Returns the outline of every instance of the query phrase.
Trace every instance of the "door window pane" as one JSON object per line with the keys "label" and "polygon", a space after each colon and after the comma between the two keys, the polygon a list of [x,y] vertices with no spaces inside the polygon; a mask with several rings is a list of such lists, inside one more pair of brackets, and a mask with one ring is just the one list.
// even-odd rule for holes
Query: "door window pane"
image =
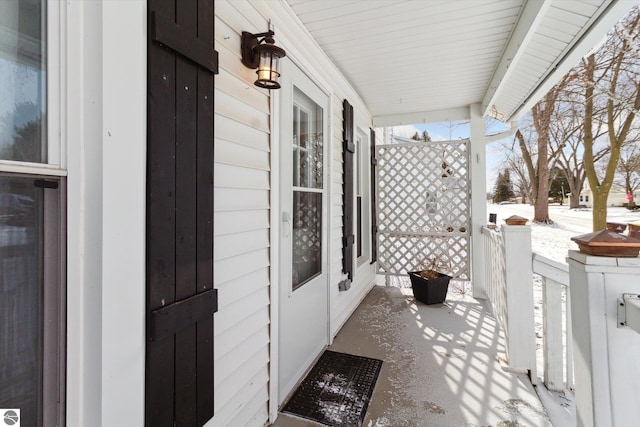
{"label": "door window pane", "polygon": [[0,408],[21,409],[21,423],[23,427],[42,425],[43,365],[43,244],[43,190],[34,187],[34,179],[4,177],[0,177]]}
{"label": "door window pane", "polygon": [[294,290],[322,272],[322,193],[297,191],[293,191],[293,270],[292,285]]}
{"label": "door window pane", "polygon": [[293,186],[319,189],[323,188],[323,109],[298,89],[294,87],[293,126]]}
{"label": "door window pane", "polygon": [[46,28],[45,18],[46,14],[45,0],[1,0],[0,5],[0,159],[43,163],[47,161],[46,148],[46,46],[45,40]]}
{"label": "door window pane", "polygon": [[292,163],[293,175],[293,203],[292,270],[292,288],[295,290],[322,272],[322,233],[323,173],[323,109],[309,97],[294,86],[293,121],[293,159]]}

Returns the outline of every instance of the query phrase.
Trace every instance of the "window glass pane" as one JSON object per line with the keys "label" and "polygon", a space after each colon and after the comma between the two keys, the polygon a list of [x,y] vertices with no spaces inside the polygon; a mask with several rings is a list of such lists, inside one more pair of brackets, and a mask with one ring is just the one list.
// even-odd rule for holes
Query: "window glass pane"
{"label": "window glass pane", "polygon": [[356,161],[355,159],[356,167],[356,195],[361,196],[362,194],[362,167],[363,147],[364,143],[362,137],[357,137]]}
{"label": "window glass pane", "polygon": [[300,131],[300,112],[298,107],[294,105],[293,110],[293,139],[292,143],[293,153],[293,168],[292,166],[293,175],[292,180],[293,186],[300,186],[299,179],[300,145],[299,137]]}
{"label": "window glass pane", "polygon": [[46,30],[45,19],[46,15],[45,0],[1,0],[0,5],[0,159],[43,163],[47,161],[46,154]]}
{"label": "window glass pane", "polygon": [[364,143],[363,137],[359,135],[356,141],[356,157],[355,161],[356,165],[356,220],[357,224],[356,233],[356,257],[358,258],[362,256],[363,231],[362,226],[363,226],[362,217],[362,186],[363,154]]}
{"label": "window glass pane", "polygon": [[357,258],[363,255],[363,236],[364,232],[363,232],[362,209],[362,197],[357,195],[357,254]]}
{"label": "window glass pane", "polygon": [[21,426],[25,427],[41,425],[42,410],[43,310],[43,257],[43,206],[42,189],[35,188],[33,179],[0,176],[0,408],[21,409]]}
{"label": "window glass pane", "polygon": [[293,186],[319,189],[323,188],[323,109],[298,89],[294,87],[294,121],[293,126],[294,130],[293,151]]}
{"label": "window glass pane", "polygon": [[312,278],[321,273],[322,265],[322,193],[293,191],[293,237],[292,241],[293,263],[292,284],[294,290]]}

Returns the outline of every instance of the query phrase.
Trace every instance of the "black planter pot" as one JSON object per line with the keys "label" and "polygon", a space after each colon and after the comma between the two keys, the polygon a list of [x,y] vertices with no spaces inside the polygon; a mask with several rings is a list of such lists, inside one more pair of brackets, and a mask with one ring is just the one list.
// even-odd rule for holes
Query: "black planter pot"
{"label": "black planter pot", "polygon": [[408,272],[411,281],[414,297],[418,300],[426,304],[439,304],[445,302],[449,282],[452,277],[438,272],[439,277],[426,279],[420,276],[420,271],[416,271],[414,272]]}

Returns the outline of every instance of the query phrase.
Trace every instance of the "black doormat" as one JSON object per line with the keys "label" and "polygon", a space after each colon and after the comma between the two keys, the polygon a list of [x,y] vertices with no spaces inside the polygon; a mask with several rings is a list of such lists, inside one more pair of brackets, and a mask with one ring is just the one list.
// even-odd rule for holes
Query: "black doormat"
{"label": "black doormat", "polygon": [[341,353],[326,350],[284,407],[283,412],[290,413],[331,427],[361,427],[382,365],[381,360]]}

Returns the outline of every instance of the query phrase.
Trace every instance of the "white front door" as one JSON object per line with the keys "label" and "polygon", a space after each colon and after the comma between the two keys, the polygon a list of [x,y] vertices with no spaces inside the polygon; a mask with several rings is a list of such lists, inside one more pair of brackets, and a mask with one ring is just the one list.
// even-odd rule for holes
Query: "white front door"
{"label": "white front door", "polygon": [[327,190],[327,131],[328,97],[292,61],[286,60],[283,65],[281,97],[280,180],[280,246],[279,317],[279,389],[278,404],[282,403],[307,369],[328,342],[327,210],[328,205]]}

